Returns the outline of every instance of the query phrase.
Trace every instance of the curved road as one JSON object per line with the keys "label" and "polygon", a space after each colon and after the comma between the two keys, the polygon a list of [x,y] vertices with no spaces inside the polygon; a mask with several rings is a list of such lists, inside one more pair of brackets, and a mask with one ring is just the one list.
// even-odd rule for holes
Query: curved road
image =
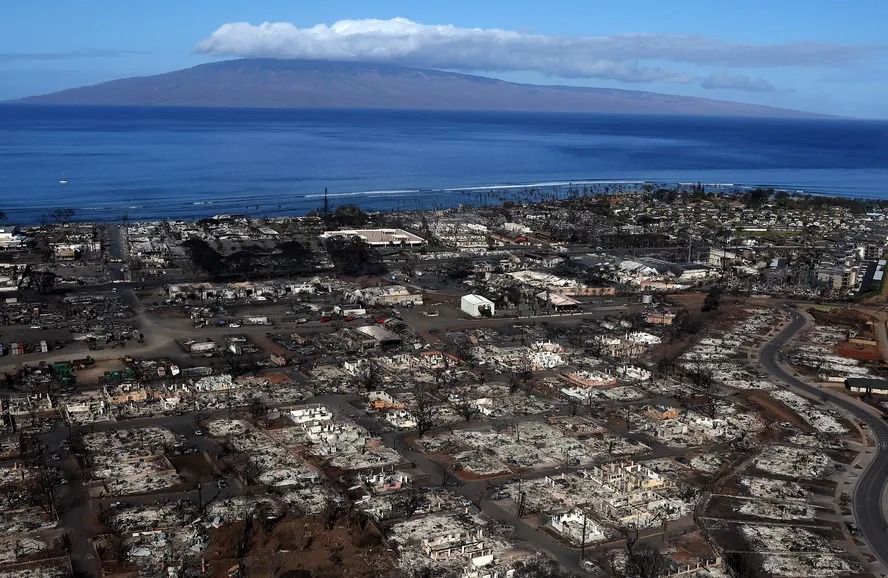
{"label": "curved road", "polygon": [[872,550],[884,565],[888,565],[888,539],[886,539],[886,521],[883,515],[882,495],[888,482],[888,423],[850,398],[807,384],[786,371],[777,361],[778,352],[807,324],[806,318],[790,308],[791,323],[773,339],[761,349],[760,358],[764,370],[793,387],[818,398],[824,395],[828,396],[830,405],[843,409],[868,426],[878,443],[873,460],[857,481],[852,499],[854,516],[857,526]]}

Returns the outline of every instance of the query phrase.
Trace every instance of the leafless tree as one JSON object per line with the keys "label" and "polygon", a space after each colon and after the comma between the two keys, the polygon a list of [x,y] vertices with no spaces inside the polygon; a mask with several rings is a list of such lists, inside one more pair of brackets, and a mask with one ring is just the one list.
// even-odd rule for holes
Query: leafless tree
{"label": "leafless tree", "polygon": [[50,216],[56,223],[63,226],[67,224],[75,214],[74,210],[70,208],[61,208],[53,211]]}
{"label": "leafless tree", "polygon": [[406,518],[412,517],[423,503],[424,502],[424,498],[422,494],[414,488],[409,488],[408,490],[400,492],[396,495],[398,499],[397,504],[398,513]]}
{"label": "leafless tree", "polygon": [[44,468],[40,468],[34,477],[27,482],[29,482],[26,488],[27,496],[27,500],[30,505],[41,508],[46,514],[51,515],[55,513],[55,490],[57,486],[57,481],[53,475]]}
{"label": "leafless tree", "polygon": [[521,386],[521,379],[519,373],[516,371],[510,371],[508,374],[509,393],[513,394],[519,390]]}
{"label": "leafless tree", "polygon": [[627,552],[631,552],[639,538],[639,530],[636,524],[630,524],[626,526],[619,528],[620,533],[622,534],[626,542]]}
{"label": "leafless tree", "polygon": [[242,532],[238,539],[236,546],[236,556],[239,566],[239,574],[246,575],[244,568],[244,562],[248,553],[249,553],[256,530],[255,517],[253,512],[251,511],[245,520]]}
{"label": "leafless tree", "polygon": [[414,404],[413,413],[417,424],[416,429],[420,437],[421,437],[428,431],[434,427],[435,410],[434,401],[426,386],[420,382],[416,382],[414,386]]}
{"label": "leafless tree", "polygon": [[379,367],[374,359],[367,357],[363,366],[359,370],[355,377],[356,385],[364,391],[373,391],[379,389],[381,382],[381,378],[379,372]]}
{"label": "leafless tree", "polygon": [[468,422],[478,414],[478,408],[474,400],[467,392],[460,392],[451,402],[451,407],[462,417]]}

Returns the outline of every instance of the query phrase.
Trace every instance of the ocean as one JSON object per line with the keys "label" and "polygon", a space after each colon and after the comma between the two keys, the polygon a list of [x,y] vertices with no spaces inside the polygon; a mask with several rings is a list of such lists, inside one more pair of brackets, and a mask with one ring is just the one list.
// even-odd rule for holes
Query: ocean
{"label": "ocean", "polygon": [[628,189],[643,181],[666,184],[700,182],[725,189],[763,185],[791,191],[888,199],[888,121],[770,119],[573,114],[355,110],[312,110],[41,106],[1,105],[0,110],[0,209],[11,223],[30,224],[58,208],[73,208],[77,219],[107,222],[172,218],[195,219],[225,212],[264,215],[303,214],[321,207],[326,187],[333,207],[351,202],[367,210],[417,209],[489,202],[483,191],[496,188],[505,197],[530,187],[553,191],[568,184],[621,183]]}

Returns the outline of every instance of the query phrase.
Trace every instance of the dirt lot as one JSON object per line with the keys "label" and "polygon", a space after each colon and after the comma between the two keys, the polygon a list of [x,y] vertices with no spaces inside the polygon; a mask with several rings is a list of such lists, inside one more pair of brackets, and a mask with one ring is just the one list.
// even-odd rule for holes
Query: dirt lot
{"label": "dirt lot", "polygon": [[841,356],[862,361],[882,361],[882,354],[878,346],[856,344],[851,342],[843,342],[836,345],[836,353]]}
{"label": "dirt lot", "polygon": [[78,384],[96,384],[105,371],[122,370],[127,366],[122,358],[115,359],[101,360],[96,362],[93,366],[83,370],[79,370],[75,372]]}
{"label": "dirt lot", "polygon": [[807,312],[812,315],[817,323],[823,325],[845,326],[853,329],[858,332],[860,337],[874,338],[873,325],[874,319],[869,315],[865,313],[854,309],[844,308],[834,308],[830,309],[814,308],[810,308]]}
{"label": "dirt lot", "polygon": [[762,408],[762,416],[767,423],[782,422],[788,422],[794,426],[808,432],[814,430],[794,412],[790,411],[782,404],[774,399],[766,391],[759,391],[751,390],[744,392],[747,398],[755,403]]}
{"label": "dirt lot", "polygon": [[395,558],[383,541],[375,525],[356,515],[325,516],[318,515],[302,517],[288,516],[279,520],[257,520],[223,526],[213,531],[210,537],[210,543],[205,556],[210,565],[208,577],[227,578],[229,571],[242,564],[245,577],[294,576],[309,578],[360,578],[393,577],[399,575],[395,567]]}
{"label": "dirt lot", "polygon": [[170,462],[183,479],[188,482],[194,482],[198,481],[205,482],[210,482],[213,478],[213,468],[201,452],[194,454],[186,454],[178,456],[167,456]]}

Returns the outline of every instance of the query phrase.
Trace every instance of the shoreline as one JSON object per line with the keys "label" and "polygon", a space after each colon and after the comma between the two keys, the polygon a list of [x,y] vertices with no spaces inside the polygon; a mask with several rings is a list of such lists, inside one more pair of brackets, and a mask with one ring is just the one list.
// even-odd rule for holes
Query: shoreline
{"label": "shoreline", "polygon": [[[454,209],[460,206],[501,206],[504,202],[533,203],[549,200],[566,200],[574,190],[577,196],[644,193],[643,187],[679,189],[686,193],[689,187],[697,186],[698,182],[642,179],[584,179],[516,184],[481,185],[440,188],[409,188],[329,192],[330,208],[354,204],[366,212],[390,213]],[[169,205],[148,202],[106,207],[80,207],[60,202],[57,208],[71,208],[76,212],[71,222],[87,222],[101,224],[128,222],[152,222],[164,220],[194,221],[220,214],[237,214],[255,218],[303,217],[320,208],[326,195],[322,192],[278,197],[279,203],[252,203],[253,197],[225,198],[212,200],[179,201],[171,211]],[[877,196],[849,195],[795,186],[733,183],[708,183],[699,181],[705,192],[719,194],[741,194],[759,188],[768,188],[793,195],[835,198],[885,203],[888,199]],[[6,214],[6,222],[20,226],[35,226],[40,224],[41,216],[55,210],[8,208],[0,207]],[[68,184],[60,184],[59,188],[68,188]]]}

